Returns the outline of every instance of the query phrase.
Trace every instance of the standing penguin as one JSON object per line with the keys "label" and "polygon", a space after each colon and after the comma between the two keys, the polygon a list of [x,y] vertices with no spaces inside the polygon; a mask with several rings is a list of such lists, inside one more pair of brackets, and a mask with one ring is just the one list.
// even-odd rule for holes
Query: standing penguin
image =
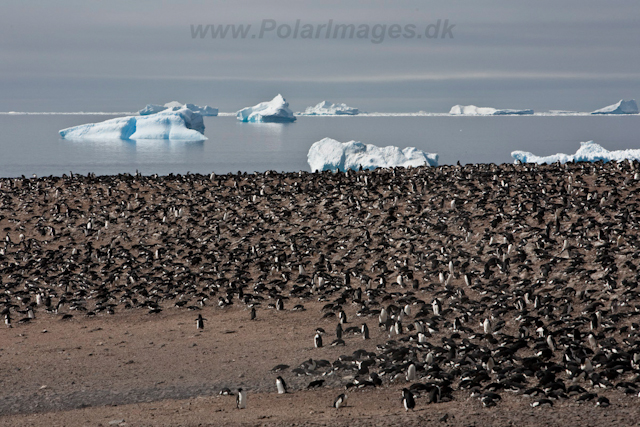
{"label": "standing penguin", "polygon": [[250,320],[255,320],[256,318],[256,312],[255,307],[252,307],[251,309],[250,316]]}
{"label": "standing penguin", "polygon": [[207,320],[203,318],[201,314],[199,314],[196,320],[196,326],[198,330],[203,330],[204,328],[204,320]]}
{"label": "standing penguin", "polygon": [[341,339],[343,334],[343,331],[341,323],[338,323],[337,327],[336,328],[336,335],[337,339]]}
{"label": "standing penguin", "polygon": [[314,338],[314,344],[316,348],[320,348],[323,346],[321,334],[317,332]]}
{"label": "standing penguin", "polygon": [[402,401],[405,409],[407,412],[410,408],[412,411],[415,407],[415,401],[414,397],[412,393],[409,389],[405,388],[403,388],[402,393]]}
{"label": "standing penguin", "polygon": [[411,364],[408,368],[406,376],[407,381],[415,381],[417,378],[416,368],[415,364]]}
{"label": "standing penguin", "polygon": [[344,406],[346,405],[347,397],[345,393],[341,394],[335,399],[333,406],[337,409],[338,409],[342,406]]}
{"label": "standing penguin", "polygon": [[347,323],[347,318],[346,313],[342,310],[341,309],[338,315],[340,322],[340,323],[344,324]]}
{"label": "standing penguin", "polygon": [[434,299],[432,302],[432,309],[434,313],[435,316],[439,316],[442,310],[442,305],[441,303],[438,299]]}
{"label": "standing penguin", "polygon": [[5,316],[5,323],[7,327],[12,328],[11,322],[11,318],[9,313],[6,313]]}
{"label": "standing penguin", "polygon": [[364,340],[368,340],[370,338],[369,335],[369,331],[368,327],[366,323],[363,323],[361,328],[361,332]]}
{"label": "standing penguin", "polygon": [[287,388],[287,386],[284,380],[281,376],[278,376],[276,379],[276,385],[278,392],[278,394],[283,394],[288,393]]}
{"label": "standing penguin", "polygon": [[242,388],[238,388],[238,392],[236,398],[236,405],[237,409],[244,409],[246,408],[247,400],[247,396],[246,392]]}
{"label": "standing penguin", "polygon": [[281,297],[276,300],[276,310],[280,311],[284,310],[284,303]]}

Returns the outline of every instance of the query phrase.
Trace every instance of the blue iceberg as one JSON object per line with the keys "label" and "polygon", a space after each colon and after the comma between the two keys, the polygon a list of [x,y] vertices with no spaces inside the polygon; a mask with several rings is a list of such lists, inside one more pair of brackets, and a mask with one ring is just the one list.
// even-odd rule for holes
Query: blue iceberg
{"label": "blue iceberg", "polygon": [[243,122],[292,122],[296,120],[292,112],[288,107],[289,105],[285,99],[279,94],[269,102],[263,102],[252,107],[248,107],[241,110],[236,113],[237,119]]}
{"label": "blue iceberg", "polygon": [[608,106],[598,110],[592,112],[591,114],[595,114],[599,115],[606,114],[639,114],[638,107],[634,99],[633,99],[628,101],[624,100],[621,100],[615,104]]}
{"label": "blue iceberg", "polygon": [[86,124],[65,129],[59,131],[62,138],[77,140],[81,139],[108,140],[118,139],[125,140],[154,139],[185,140],[199,141],[208,139],[204,136],[204,124],[202,115],[185,108],[176,111],[166,110],[151,115],[139,116],[129,116],[111,119],[103,122]]}

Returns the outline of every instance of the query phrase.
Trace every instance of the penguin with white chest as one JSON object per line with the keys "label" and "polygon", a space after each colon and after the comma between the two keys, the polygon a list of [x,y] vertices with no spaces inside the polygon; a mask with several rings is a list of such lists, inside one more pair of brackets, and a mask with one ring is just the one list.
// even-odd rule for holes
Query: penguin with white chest
{"label": "penguin with white chest", "polygon": [[236,405],[237,409],[244,409],[246,408],[247,400],[247,396],[246,391],[241,388],[238,388],[238,390],[236,398]]}
{"label": "penguin with white chest", "polygon": [[314,340],[314,344],[316,348],[320,348],[323,346],[322,337],[319,332],[315,334]]}
{"label": "penguin with white chest", "polygon": [[403,388],[402,393],[402,399],[403,405],[406,411],[410,410],[409,409],[413,410],[415,407],[415,401],[414,397],[412,393],[409,389],[405,388]]}
{"label": "penguin with white chest", "polygon": [[276,385],[278,393],[279,394],[284,394],[288,393],[287,388],[286,382],[284,380],[281,376],[278,376],[276,379]]}
{"label": "penguin with white chest", "polygon": [[337,409],[338,409],[341,407],[346,405],[347,397],[345,393],[341,394],[335,399],[333,406]]}
{"label": "penguin with white chest", "polygon": [[204,318],[203,318],[201,314],[199,314],[196,320],[196,326],[198,330],[203,330],[204,328],[204,320],[208,320]]}

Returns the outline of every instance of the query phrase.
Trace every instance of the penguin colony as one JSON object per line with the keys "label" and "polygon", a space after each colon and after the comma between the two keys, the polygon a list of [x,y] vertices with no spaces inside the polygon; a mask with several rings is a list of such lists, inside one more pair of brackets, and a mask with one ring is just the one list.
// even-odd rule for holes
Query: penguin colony
{"label": "penguin colony", "polygon": [[[342,384],[348,390],[403,381],[402,402],[405,409],[452,399],[453,390],[465,390],[487,407],[498,405],[503,393],[516,393],[536,406],[551,405],[560,398],[607,406],[609,401],[597,394],[601,387],[637,395],[640,389],[639,207],[640,165],[636,162],[552,165],[477,165],[330,173],[275,173],[148,176],[126,175],[98,177],[94,175],[0,180],[0,287],[0,308],[7,327],[16,327],[38,316],[65,319],[83,316],[106,316],[122,310],[147,310],[150,316],[172,306],[190,310],[216,310],[235,305],[249,309],[253,321],[263,309],[304,310],[304,301],[324,301],[322,312],[309,314],[336,321],[334,345],[356,346],[353,336],[377,340],[377,351],[356,350],[334,361],[311,358],[295,368],[281,367],[281,375],[312,376],[308,388],[322,387],[331,374],[354,378]],[[315,336],[303,337],[320,353],[325,331],[319,327]],[[238,394],[237,408],[246,407],[246,391]],[[345,392],[332,405],[338,409],[348,400]],[[356,319],[347,319],[346,306],[356,308]],[[276,382],[279,392],[288,392],[282,376]],[[199,314],[196,327],[203,329],[205,319]]]}

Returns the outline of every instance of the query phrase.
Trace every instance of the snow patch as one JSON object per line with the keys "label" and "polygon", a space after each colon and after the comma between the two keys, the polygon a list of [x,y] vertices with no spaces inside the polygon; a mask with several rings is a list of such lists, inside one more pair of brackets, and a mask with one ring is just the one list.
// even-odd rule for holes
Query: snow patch
{"label": "snow patch", "polygon": [[296,120],[292,112],[288,107],[289,105],[285,99],[279,94],[270,101],[260,103],[252,107],[248,107],[241,110],[236,113],[237,119],[243,122],[292,122]]}
{"label": "snow patch", "polygon": [[640,149],[633,149],[609,151],[593,141],[582,142],[580,147],[575,154],[566,154],[560,153],[548,156],[538,156],[529,152],[521,151],[514,151],[510,154],[515,160],[524,163],[551,164],[557,162],[563,163],[570,162],[595,162],[601,160],[605,162],[613,161],[636,160],[640,160]]}
{"label": "snow patch", "polygon": [[111,119],[103,122],[86,124],[65,129],[58,131],[63,139],[83,139],[106,140],[120,139],[125,140],[150,139],[193,140],[207,140],[204,134],[204,124],[202,115],[185,108],[176,111],[166,110],[156,114],[141,116],[130,116]]}
{"label": "snow patch", "polygon": [[308,162],[312,172],[328,170],[335,171],[357,170],[361,167],[370,170],[381,167],[385,168],[401,166],[406,167],[410,166],[415,167],[427,165],[432,166],[438,166],[438,154],[427,153],[410,146],[403,149],[393,146],[380,147],[356,141],[351,141],[343,143],[330,138],[325,138],[311,145],[308,154]]}

